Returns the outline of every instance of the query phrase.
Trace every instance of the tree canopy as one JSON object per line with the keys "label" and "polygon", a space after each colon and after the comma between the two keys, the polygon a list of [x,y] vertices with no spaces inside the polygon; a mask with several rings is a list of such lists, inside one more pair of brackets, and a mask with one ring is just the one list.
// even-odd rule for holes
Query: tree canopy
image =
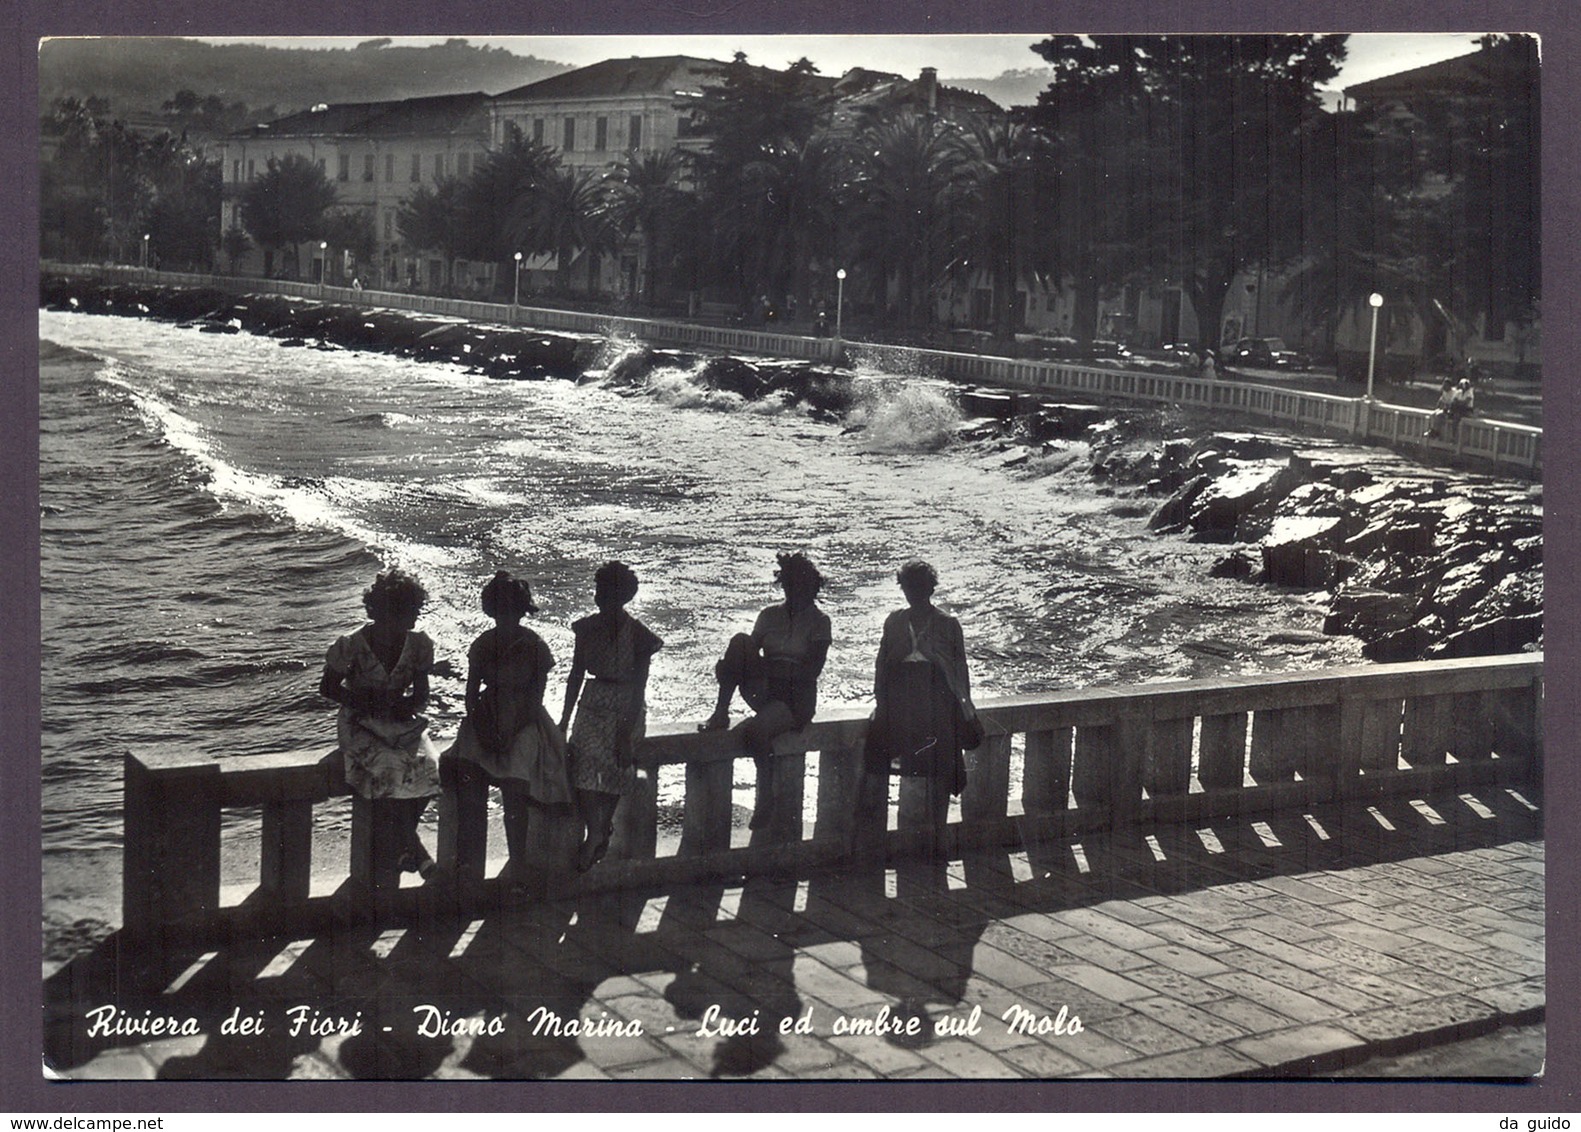
{"label": "tree canopy", "polygon": [[[1126,35],[1093,37],[1055,36],[1033,46],[1057,74],[1039,100],[1037,118],[1053,135],[1062,172],[1058,201],[1063,251],[1081,290],[1135,281],[1177,285],[1190,298],[1205,334],[1215,334],[1227,289],[1238,271],[1257,264],[1276,265],[1300,256],[1304,245],[1303,176],[1313,165],[1314,129],[1324,116],[1317,88],[1335,78],[1346,53],[1344,35]],[[1097,305],[1091,301],[1077,306],[1078,333],[1092,336]]]}

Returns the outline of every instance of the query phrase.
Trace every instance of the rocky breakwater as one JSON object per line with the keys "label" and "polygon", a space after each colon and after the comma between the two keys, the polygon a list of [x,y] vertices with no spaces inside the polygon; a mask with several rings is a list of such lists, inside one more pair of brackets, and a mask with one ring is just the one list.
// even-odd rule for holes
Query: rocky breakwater
{"label": "rocky breakwater", "polygon": [[1161,499],[1149,522],[1154,530],[1187,533],[1192,540],[1228,544],[1213,573],[1252,582],[1329,592],[1325,632],[1359,637],[1370,660],[1397,661],[1504,654],[1542,647],[1542,501],[1541,486],[1424,467],[1379,449],[1260,434],[1219,432],[1206,437],[1143,445],[1121,440],[1095,449],[1093,475]]}
{"label": "rocky breakwater", "polygon": [[808,363],[667,351],[601,337],[472,322],[381,307],[322,302],[264,294],[237,294],[215,288],[175,287],[141,283],[112,283],[69,275],[47,274],[41,280],[40,304],[47,309],[158,319],[212,333],[248,333],[277,339],[283,347],[360,350],[392,354],[423,362],[451,363],[499,380],[600,379],[632,392],[646,388],[648,376],[661,367],[686,371],[699,386],[751,400],[773,399],[806,405],[812,413],[838,416],[851,405],[850,376]]}

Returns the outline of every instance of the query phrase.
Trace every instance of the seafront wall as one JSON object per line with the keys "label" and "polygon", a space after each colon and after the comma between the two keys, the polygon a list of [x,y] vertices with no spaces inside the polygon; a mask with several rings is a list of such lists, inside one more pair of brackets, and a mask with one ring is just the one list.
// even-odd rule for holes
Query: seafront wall
{"label": "seafront wall", "polygon": [[137,286],[204,289],[232,295],[265,294],[359,309],[386,308],[497,326],[620,338],[666,346],[832,364],[854,355],[901,374],[920,373],[1034,395],[1074,396],[1101,402],[1170,406],[1271,424],[1311,434],[1342,437],[1513,474],[1540,476],[1542,429],[1472,416],[1444,440],[1424,437],[1430,411],[1357,397],[1315,393],[1233,380],[1213,380],[1177,374],[871,344],[674,321],[656,320],[281,281],[149,271],[110,265],[70,265],[45,262],[44,275]]}

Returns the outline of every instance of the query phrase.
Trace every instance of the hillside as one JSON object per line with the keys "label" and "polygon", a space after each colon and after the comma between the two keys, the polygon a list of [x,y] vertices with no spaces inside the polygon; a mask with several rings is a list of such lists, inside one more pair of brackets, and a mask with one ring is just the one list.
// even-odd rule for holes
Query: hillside
{"label": "hillside", "polygon": [[280,116],[322,103],[380,100],[472,91],[496,93],[570,69],[567,65],[453,39],[441,45],[401,48],[376,39],[345,49],[284,48],[251,44],[213,45],[183,38],[120,38],[54,39],[41,44],[39,58],[41,114],[58,98],[98,96],[108,100],[113,114],[123,117],[154,114],[181,89],[257,108],[273,107]]}

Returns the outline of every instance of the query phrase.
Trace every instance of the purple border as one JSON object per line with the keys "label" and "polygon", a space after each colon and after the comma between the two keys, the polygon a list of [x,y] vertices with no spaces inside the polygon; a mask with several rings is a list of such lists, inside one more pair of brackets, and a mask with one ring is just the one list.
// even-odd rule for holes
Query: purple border
{"label": "purple border", "polygon": [[[1553,392],[1581,355],[1577,327],[1554,296],[1581,294],[1567,238],[1581,220],[1574,176],[1578,123],[1576,50],[1581,28],[1564,0],[1187,0],[1125,12],[1111,0],[986,0],[942,10],[921,0],[859,6],[820,0],[795,5],[679,4],[671,0],[586,0],[574,10],[539,11],[516,0],[380,0],[272,0],[266,16],[217,1],[11,0],[5,35],[3,113],[0,214],[14,217],[13,235],[0,249],[4,288],[0,417],[6,440],[0,473],[9,536],[0,547],[0,568],[13,586],[0,614],[8,646],[0,673],[0,713],[8,741],[0,787],[0,890],[10,914],[0,919],[0,1109],[20,1114],[217,1111],[907,1111],[1372,1111],[1541,1113],[1573,1110],[1577,1084],[1577,964],[1552,962],[1548,974],[1548,1060],[1545,1078],[1526,1086],[1423,1082],[1211,1082],[619,1083],[46,1083],[42,1078],[39,998],[40,826],[36,771],[39,746],[37,452],[37,38],[44,35],[401,35],[1015,32],[1037,37],[1056,31],[1530,31],[1543,36],[1545,280],[1550,316],[1545,331],[1546,437],[1547,657],[1551,674],[1575,670],[1577,498],[1569,464],[1577,442],[1577,403]],[[1578,941],[1576,901],[1551,879],[1575,877],[1577,771],[1566,750],[1577,729],[1577,686],[1556,678],[1547,686],[1548,954],[1563,957]]]}

